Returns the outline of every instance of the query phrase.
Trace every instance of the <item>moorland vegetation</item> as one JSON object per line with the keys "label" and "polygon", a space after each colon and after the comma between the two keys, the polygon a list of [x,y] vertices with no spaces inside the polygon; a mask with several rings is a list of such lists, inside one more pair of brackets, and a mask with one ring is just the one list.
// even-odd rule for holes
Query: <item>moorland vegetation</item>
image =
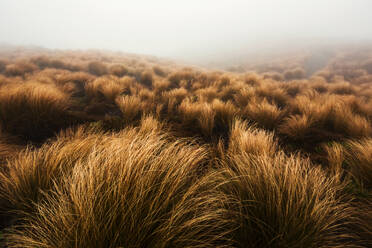
{"label": "moorland vegetation", "polygon": [[243,71],[218,71],[182,65],[153,57],[97,51],[56,51],[19,48],[0,51],[0,243],[6,247],[287,247],[372,247],[372,50],[339,52],[330,58],[324,67],[309,74],[306,63],[284,61]]}

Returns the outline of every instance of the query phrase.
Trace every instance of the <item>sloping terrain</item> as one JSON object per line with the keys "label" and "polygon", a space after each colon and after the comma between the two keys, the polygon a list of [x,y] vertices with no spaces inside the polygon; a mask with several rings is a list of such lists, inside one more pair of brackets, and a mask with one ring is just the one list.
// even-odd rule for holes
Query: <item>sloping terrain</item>
{"label": "sloping terrain", "polygon": [[0,241],[6,247],[372,247],[372,49],[350,49],[325,55],[321,53],[261,63],[241,70],[216,71],[195,67],[186,67],[173,62],[153,57],[100,51],[54,51],[42,49],[9,48],[0,50]]}

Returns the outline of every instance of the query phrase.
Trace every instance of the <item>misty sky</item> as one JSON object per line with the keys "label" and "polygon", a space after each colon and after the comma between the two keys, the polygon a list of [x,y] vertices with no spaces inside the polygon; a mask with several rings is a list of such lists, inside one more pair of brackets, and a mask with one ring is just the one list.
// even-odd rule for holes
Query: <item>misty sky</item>
{"label": "misty sky", "polygon": [[137,0],[133,1],[115,0],[0,0],[0,42],[18,45],[36,45],[51,48],[86,49],[91,48],[118,50],[128,52],[172,57],[177,56],[209,55],[218,52],[224,53],[273,45],[291,40],[313,41],[328,40],[350,41],[359,40],[372,40],[372,0],[313,0],[309,1],[291,0],[154,0]]}

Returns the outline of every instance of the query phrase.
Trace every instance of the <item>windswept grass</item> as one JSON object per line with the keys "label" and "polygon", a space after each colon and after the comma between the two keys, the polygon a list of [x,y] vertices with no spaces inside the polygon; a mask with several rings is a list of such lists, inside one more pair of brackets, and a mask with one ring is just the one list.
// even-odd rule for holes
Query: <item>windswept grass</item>
{"label": "windswept grass", "polygon": [[359,239],[347,225],[352,221],[352,207],[347,203],[343,202],[341,193],[342,185],[332,178],[327,178],[320,168],[313,167],[308,160],[295,156],[287,156],[282,153],[278,153],[273,156],[266,154],[256,156],[248,151],[241,154],[233,154],[223,163],[225,183],[220,185],[221,190],[234,199],[233,203],[225,207],[235,214],[233,221],[237,222],[239,227],[233,234],[238,247],[355,247],[352,242]]}
{"label": "windswept grass", "polygon": [[[223,197],[213,191],[213,177],[200,175],[200,169],[208,164],[209,153],[206,147],[198,146],[187,140],[172,141],[164,134],[159,133],[156,128],[149,129],[149,122],[153,119],[145,119],[141,128],[125,130],[117,134],[90,134],[74,137],[68,142],[58,141],[42,148],[38,151],[28,151],[8,165],[13,177],[1,176],[10,179],[3,181],[1,194],[10,204],[9,211],[28,209],[22,223],[10,229],[6,235],[8,247],[193,247],[224,247],[230,243],[227,235],[232,231],[225,210],[221,208]],[[40,178],[40,174],[48,176]]]}
{"label": "windswept grass", "polygon": [[301,54],[260,64],[239,65],[229,71],[213,71],[196,67],[184,67],[175,63],[152,57],[80,51],[37,51],[20,49],[12,52],[0,51],[0,221],[0,247],[284,247],[372,247],[372,241],[372,173],[372,93],[370,64],[372,52],[347,50],[327,56],[317,65],[317,57]]}
{"label": "windswept grass", "polygon": [[32,140],[39,141],[51,136],[55,132],[64,127],[71,121],[68,111],[69,105],[69,96],[57,88],[53,85],[46,85],[35,82],[25,82],[27,83],[6,85],[1,88],[0,95],[0,123],[5,131],[16,136],[19,136],[27,140]]}

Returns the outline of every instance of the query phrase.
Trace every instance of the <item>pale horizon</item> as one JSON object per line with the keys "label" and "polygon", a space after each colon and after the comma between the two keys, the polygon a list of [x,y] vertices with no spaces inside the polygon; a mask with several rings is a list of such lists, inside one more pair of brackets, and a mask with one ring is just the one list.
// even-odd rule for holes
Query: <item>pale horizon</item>
{"label": "pale horizon", "polygon": [[3,0],[0,4],[0,43],[23,46],[30,45],[54,49],[100,49],[158,56],[196,62],[243,56],[250,54],[321,45],[352,43],[372,43],[372,30],[370,30],[372,2],[367,0],[359,0],[353,1],[341,0],[301,2],[292,0],[276,1],[269,0],[259,1],[226,0],[216,1],[207,0],[203,1],[178,1],[162,0],[154,2],[142,0],[134,2],[110,0],[105,1],[69,0],[65,1],[21,0],[17,1]]}

